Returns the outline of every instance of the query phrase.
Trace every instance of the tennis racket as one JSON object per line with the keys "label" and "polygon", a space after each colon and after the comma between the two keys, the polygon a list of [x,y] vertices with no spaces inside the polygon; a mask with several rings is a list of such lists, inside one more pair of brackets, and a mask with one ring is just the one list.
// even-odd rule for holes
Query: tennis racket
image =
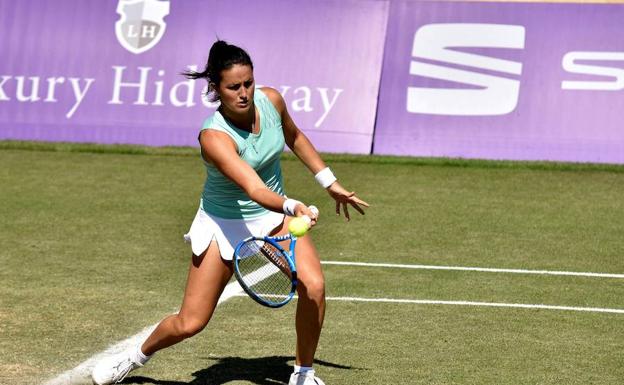
{"label": "tennis racket", "polygon": [[[287,235],[272,237],[250,237],[243,240],[236,246],[233,260],[235,277],[245,292],[259,304],[272,308],[277,308],[285,305],[292,299],[296,291],[297,283],[297,274],[295,262],[295,249],[297,237],[289,232]],[[285,250],[278,242],[289,241],[289,250]],[[318,210],[313,205],[309,208],[318,215]],[[304,215],[303,219],[309,222],[310,218]]]}

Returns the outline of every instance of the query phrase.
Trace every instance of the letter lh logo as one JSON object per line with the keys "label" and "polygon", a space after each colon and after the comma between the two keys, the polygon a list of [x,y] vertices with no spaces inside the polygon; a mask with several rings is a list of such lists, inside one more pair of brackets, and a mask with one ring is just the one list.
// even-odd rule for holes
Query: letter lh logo
{"label": "letter lh logo", "polygon": [[164,34],[166,27],[164,17],[169,14],[170,1],[148,0],[119,0],[117,11],[122,17],[116,22],[115,30],[117,38],[120,44],[129,51],[135,54],[140,54],[154,47],[160,40]]}
{"label": "letter lh logo", "polygon": [[[411,61],[409,74],[480,87],[475,89],[408,87],[407,98],[407,111],[412,113],[467,116],[502,115],[512,112],[517,107],[520,81],[507,78],[416,61]],[[523,49],[525,40],[525,27],[515,25],[482,24],[430,24],[419,28],[414,37],[412,56],[417,59],[431,60],[520,76],[522,69],[522,63],[464,52],[454,51],[453,48],[500,48]]]}

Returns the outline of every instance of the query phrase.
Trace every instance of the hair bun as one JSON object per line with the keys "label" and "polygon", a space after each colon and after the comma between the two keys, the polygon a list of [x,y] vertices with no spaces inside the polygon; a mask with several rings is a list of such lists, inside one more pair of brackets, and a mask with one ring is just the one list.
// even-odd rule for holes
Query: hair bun
{"label": "hair bun", "polygon": [[229,45],[226,41],[222,40],[217,40],[212,46],[210,50],[209,54],[211,57],[213,53],[217,56],[219,56],[219,54],[224,52],[228,49]]}

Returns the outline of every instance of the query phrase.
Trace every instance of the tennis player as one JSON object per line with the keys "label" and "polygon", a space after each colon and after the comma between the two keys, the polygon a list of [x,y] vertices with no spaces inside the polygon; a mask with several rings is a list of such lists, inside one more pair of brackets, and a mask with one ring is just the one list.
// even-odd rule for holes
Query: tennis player
{"label": "tennis player", "polygon": [[[251,235],[260,236],[286,234],[290,217],[308,215],[314,225],[318,219],[308,206],[285,195],[279,158],[285,143],[314,175],[316,179],[336,202],[336,214],[343,214],[349,220],[349,206],[364,215],[363,207],[370,206],[351,192],[342,187],[308,139],[294,123],[279,92],[267,87],[255,88],[252,59],[243,49],[219,40],[211,47],[204,72],[187,72],[187,78],[208,80],[208,93],[221,104],[216,112],[205,121],[199,135],[202,156],[207,170],[207,177],[197,213],[184,239],[191,243],[192,255],[182,306],[179,313],[164,318],[147,339],[129,350],[99,362],[91,373],[95,384],[108,384],[120,382],[131,371],[144,365],[156,352],[197,334],[207,325],[225,286],[233,274],[232,259],[237,242]],[[296,244],[296,262],[299,281],[296,315],[296,361],[289,385],[323,385],[312,366],[324,318],[325,306],[324,279],[318,254],[310,237],[306,234]]]}

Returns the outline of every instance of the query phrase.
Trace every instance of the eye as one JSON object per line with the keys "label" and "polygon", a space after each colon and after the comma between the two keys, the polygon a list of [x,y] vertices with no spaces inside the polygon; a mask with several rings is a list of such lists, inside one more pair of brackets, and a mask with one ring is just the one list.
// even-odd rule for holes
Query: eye
{"label": "eye", "polygon": [[253,80],[249,80],[244,83],[245,88],[248,88],[252,86],[254,82]]}
{"label": "eye", "polygon": [[236,84],[234,85],[229,85],[227,88],[231,90],[235,90],[234,91],[239,89],[240,88],[240,84]]}

